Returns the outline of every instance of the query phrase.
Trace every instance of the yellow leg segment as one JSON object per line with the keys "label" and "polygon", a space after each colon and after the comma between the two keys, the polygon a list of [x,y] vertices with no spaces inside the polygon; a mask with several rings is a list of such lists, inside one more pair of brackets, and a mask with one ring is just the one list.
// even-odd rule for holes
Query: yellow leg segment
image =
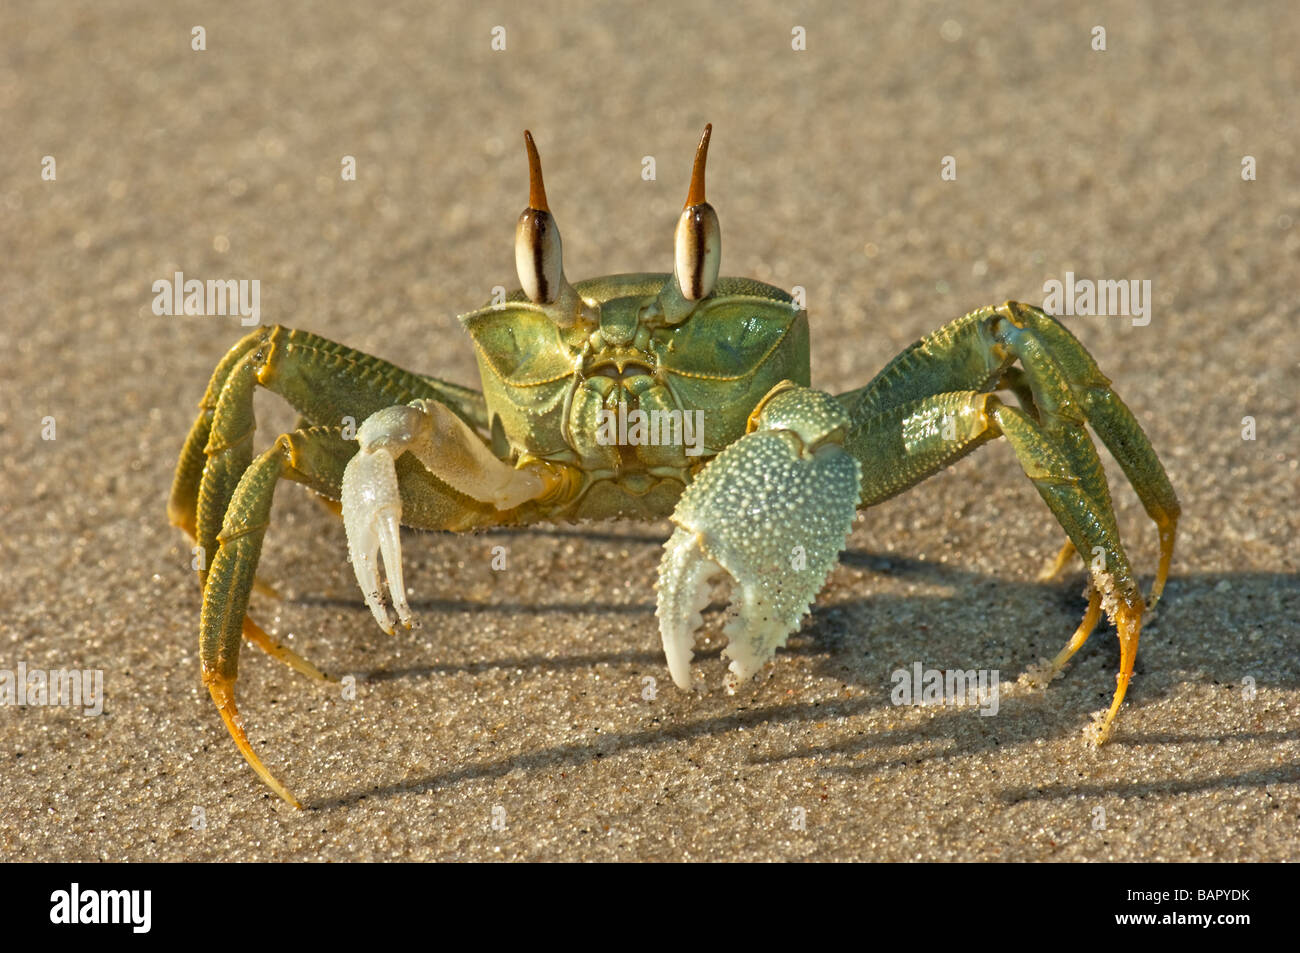
{"label": "yellow leg segment", "polygon": [[1160,557],[1156,579],[1153,585],[1149,601],[1149,607],[1154,608],[1162,596],[1169,572],[1174,549],[1179,512],[1176,508],[1171,511],[1161,511],[1154,517],[1158,528],[1160,544]]}
{"label": "yellow leg segment", "polygon": [[1101,615],[1101,595],[1094,587],[1090,592],[1087,610],[1076,631],[1068,643],[1057,655],[1052,662],[1048,681],[1055,677],[1085,643],[1095,629]]}
{"label": "yellow leg segment", "polygon": [[322,672],[313,664],[287,647],[273,639],[259,625],[246,615],[242,624],[242,636],[250,642],[256,645],[272,657],[278,659],[302,674],[321,682],[336,683],[338,679]]}
{"label": "yellow leg segment", "polygon": [[1100,745],[1109,738],[1114,720],[1122,704],[1133,672],[1140,633],[1143,608],[1140,602],[1135,605],[1131,605],[1121,600],[1113,614],[1113,620],[1117,628],[1121,651],[1121,664],[1117,679],[1117,684],[1112,703],[1095,737],[1096,744]]}
{"label": "yellow leg segment", "polygon": [[303,806],[284,785],[271,774],[254,751],[248,739],[234,699],[234,680],[205,672],[204,681],[232,738],[248,763],[259,777],[280,797],[298,810]]}
{"label": "yellow leg segment", "polygon": [[1057,556],[1042,570],[1037,578],[1041,582],[1057,580],[1077,551],[1073,542],[1067,539]]}

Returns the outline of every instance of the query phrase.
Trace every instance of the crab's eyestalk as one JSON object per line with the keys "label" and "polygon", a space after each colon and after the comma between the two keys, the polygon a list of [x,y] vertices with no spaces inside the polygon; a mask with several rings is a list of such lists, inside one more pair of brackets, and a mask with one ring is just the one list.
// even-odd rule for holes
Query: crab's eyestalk
{"label": "crab's eyestalk", "polygon": [[529,207],[520,215],[516,230],[516,266],[521,285],[528,298],[535,303],[544,305],[555,303],[563,280],[561,238],[547,204],[539,157],[531,133],[525,130],[524,136],[529,163],[530,188]]}
{"label": "crab's eyestalk", "polygon": [[545,308],[555,322],[566,329],[587,315],[588,309],[565,278],[563,270],[561,237],[547,203],[539,156],[531,133],[526,130],[524,134],[529,166],[529,205],[520,216],[516,228],[516,267],[522,289],[530,301]]}
{"label": "crab's eyestalk", "polygon": [[706,126],[696,152],[689,192],[675,231],[675,276],[683,298],[692,302],[701,300],[712,293],[719,273],[721,236],[718,216],[705,197],[705,169],[712,124]]}

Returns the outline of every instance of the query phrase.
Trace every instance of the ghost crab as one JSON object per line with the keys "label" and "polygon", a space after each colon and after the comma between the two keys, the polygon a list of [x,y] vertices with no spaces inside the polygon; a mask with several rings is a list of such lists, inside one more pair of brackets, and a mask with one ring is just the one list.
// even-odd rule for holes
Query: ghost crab
{"label": "ghost crab", "polygon": [[[519,292],[460,318],[476,348],[483,393],[411,372],[307,332],[276,327],[255,331],[236,344],[216,368],[181,454],[168,507],[169,517],[214,558],[200,574],[203,596],[200,630],[201,675],[235,743],[258,775],[287,802],[301,806],[250,748],[233,695],[243,638],[315,679],[328,677],[263,631],[246,615],[275,486],[287,478],[341,504],[351,562],[367,605],[384,631],[394,632],[380,577],[381,554],[392,611],[405,627],[413,624],[402,577],[399,526],[458,531],[547,520],[670,517],[675,526],[660,564],[657,616],[670,674],[679,688],[690,688],[693,641],[713,580],[730,577],[735,611],[726,631],[732,679],[752,676],[799,625],[836,562],[858,511],[898,494],[1000,435],[1007,437],[1021,465],[1068,538],[1045,578],[1057,574],[1076,552],[1092,555],[1088,608],[1076,632],[1050,665],[1049,680],[1086,641],[1104,610],[1116,627],[1122,652],[1117,688],[1095,739],[1104,741],[1123,700],[1133,668],[1145,604],[1120,539],[1104,474],[1085,422],[1111,450],[1158,529],[1161,552],[1150,604],[1157,602],[1169,571],[1179,511],[1177,498],[1143,430],[1073,334],[1041,309],[1016,303],[978,309],[930,334],[900,354],[864,387],[835,396],[810,388],[807,314],[782,290],[748,279],[719,277],[720,226],[704,195],[709,126],[697,149],[687,200],[676,226],[673,273],[616,275],[570,284],[562,268],[560,236],[547,204],[538,153],[526,131],[531,198],[515,229]],[[301,426],[253,458],[253,394],[257,385],[278,393],[302,414]],[[660,426],[661,441],[621,424],[617,440],[608,425],[615,408],[628,419]],[[685,414],[703,414],[702,444],[690,450],[680,438]],[[346,422],[364,421],[350,440]]]}

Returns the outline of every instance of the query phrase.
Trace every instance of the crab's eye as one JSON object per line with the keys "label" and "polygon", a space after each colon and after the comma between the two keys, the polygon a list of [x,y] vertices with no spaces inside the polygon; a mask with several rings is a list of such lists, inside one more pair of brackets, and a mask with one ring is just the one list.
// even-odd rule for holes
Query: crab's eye
{"label": "crab's eye", "polygon": [[716,211],[707,203],[686,208],[679,219],[675,237],[675,264],[677,280],[686,300],[697,301],[708,296],[714,288],[720,269],[720,228]]}
{"label": "crab's eye", "polygon": [[714,209],[705,199],[705,169],[711,126],[707,124],[696,153],[689,193],[675,232],[675,275],[683,297],[689,301],[697,301],[711,294],[719,274],[721,237],[718,217]]}
{"label": "crab's eye", "polygon": [[557,300],[563,281],[561,236],[547,205],[538,153],[530,133],[526,131],[525,137],[530,169],[530,188],[529,207],[520,215],[516,230],[516,267],[522,289],[530,300],[537,304],[551,304]]}
{"label": "crab's eye", "polygon": [[537,304],[552,304],[556,299],[562,277],[562,245],[560,235],[552,216],[546,211],[530,208],[521,213],[516,230],[516,266],[522,289],[530,300]]}

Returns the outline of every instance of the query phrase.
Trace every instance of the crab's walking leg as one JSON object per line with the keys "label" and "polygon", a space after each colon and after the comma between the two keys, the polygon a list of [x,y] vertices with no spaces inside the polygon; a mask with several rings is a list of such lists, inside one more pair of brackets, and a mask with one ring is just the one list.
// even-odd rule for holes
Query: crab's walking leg
{"label": "crab's walking leg", "polygon": [[[257,646],[267,654],[312,679],[323,682],[336,682],[338,679],[323,672],[310,662],[270,636],[251,618],[251,617],[244,615],[242,634],[245,639]],[[259,580],[254,576],[254,589],[260,590]]]}
{"label": "crab's walking leg", "polygon": [[1086,642],[1100,620],[1102,609],[1102,593],[1094,586],[1090,586],[1088,592],[1088,606],[1083,617],[1070,641],[1060,651],[1052,661],[1044,682],[1049,682],[1062,670],[1069,660]]}
{"label": "crab's walking leg", "polygon": [[1052,355],[1069,383],[1074,397],[1090,424],[1121,466],[1149,516],[1157,525],[1160,544],[1160,559],[1147,606],[1154,608],[1162,596],[1172,559],[1180,510],[1180,505],[1170,482],[1144,431],[1092,358],[1070,331],[1059,322],[1038,308],[1012,302],[1004,306],[1016,322],[1034,332]]}
{"label": "crab's walking leg", "polygon": [[[1032,419],[1039,419],[1040,415],[1027,377],[1021,368],[1013,366],[1004,371],[996,386],[998,390],[1007,390],[1014,394],[1021,407]],[[1039,581],[1051,581],[1059,578],[1076,552],[1073,542],[1067,538],[1065,542],[1057,554],[1044,568],[1037,577]]]}
{"label": "crab's walking leg", "polygon": [[254,427],[253,394],[256,387],[262,386],[284,397],[309,424],[338,427],[349,417],[358,423],[381,408],[419,398],[439,399],[470,424],[486,431],[486,413],[481,395],[472,390],[405,371],[391,364],[307,332],[276,326],[250,332],[227,353],[214,372],[178,462],[168,506],[169,520],[186,531],[201,548],[205,558],[211,559],[224,514],[240,477],[252,460]]}
{"label": "crab's walking leg", "polygon": [[860,474],[858,463],[841,446],[849,419],[831,396],[786,382],[769,392],[751,417],[748,432],[707,464],[685,491],[671,518],[678,526],[666,544],[659,575],[657,614],[670,672],[678,687],[691,688],[690,666],[694,635],[702,623],[700,610],[708,601],[710,580],[724,573],[732,577],[735,619],[725,627],[732,679],[743,680],[754,674],[789,637],[824,584],[845,543],[855,515]]}
{"label": "crab's walking leg", "polygon": [[1071,640],[1053,662],[1053,674],[1082,646],[1098,621],[1103,605],[1115,621],[1121,646],[1121,666],[1115,696],[1097,739],[1104,741],[1125,694],[1135,659],[1144,605],[1116,529],[1108,494],[1098,493],[1094,482],[1085,478],[1087,450],[1081,445],[1067,449],[1047,423],[1060,408],[1059,394],[1045,389],[1038,397],[1044,422],[1037,422],[1024,411],[1004,403],[995,395],[970,391],[936,395],[889,409],[854,429],[847,445],[863,460],[862,505],[881,501],[949,466],[976,447],[1000,435],[1006,436],[1025,472],[1079,552],[1096,553],[1088,611]]}
{"label": "crab's walking leg", "polygon": [[[357,454],[357,443],[344,439],[339,428],[314,427],[282,436],[246,468],[226,510],[204,591],[200,638],[201,674],[236,744],[259,776],[288,803],[300,806],[286,788],[266,769],[248,742],[235,702],[234,691],[242,638],[270,642],[269,651],[311,675],[315,669],[250,625],[246,613],[276,486],[282,478],[298,482],[323,495],[338,496],[349,460]],[[413,460],[397,468],[396,481],[410,523],[428,528],[451,529],[489,525],[500,520],[494,508],[473,502],[437,480]]]}
{"label": "crab's walking leg", "polygon": [[1066,568],[1076,552],[1073,542],[1067,539],[1056,556],[1051,559],[1037,577],[1039,581],[1045,582],[1058,579]]}
{"label": "crab's walking leg", "polygon": [[388,407],[368,417],[357,432],[358,451],[347,466],[342,482],[342,513],[348,538],[350,559],[367,604],[381,628],[391,634],[394,628],[382,596],[378,557],[382,555],[392,606],[399,622],[408,629],[413,623],[403,583],[399,527],[403,519],[403,502],[398,491],[397,463],[407,453],[437,479],[466,497],[503,514],[529,501],[543,498],[560,488],[565,481],[562,471],[537,461],[517,468],[496,458],[478,435],[446,407],[434,400],[416,400],[408,405]]}
{"label": "crab's walking leg", "polygon": [[[1080,421],[1086,419],[1118,461],[1159,532],[1161,553],[1151,597],[1153,606],[1163,591],[1171,562],[1180,506],[1163,468],[1143,430],[1082,345],[1062,324],[1039,309],[1013,301],[1000,306],[980,308],[931,333],[898,355],[866,387],[838,396],[858,426],[888,408],[945,392],[1006,388],[1015,393],[1031,418],[1044,418],[1035,398],[1043,382],[1034,383],[1032,368],[1014,368],[1015,360],[1053,366],[1050,385],[1065,384],[1068,421],[1052,428],[1054,434],[1064,431],[1067,449],[1088,441]],[[1105,486],[1104,472],[1089,465],[1084,476],[1094,488]],[[1058,571],[1070,557],[1070,550],[1063,550],[1050,571]],[[893,492],[900,492],[912,483],[901,483]],[[1018,348],[1011,332],[1020,332]],[[1028,362],[1020,352],[1028,351]]]}
{"label": "crab's walking leg", "polygon": [[280,437],[275,444],[244,471],[225,514],[213,561],[205,583],[200,629],[200,660],[203,679],[233,739],[252,768],[282,798],[296,807],[302,806],[266,768],[249,743],[234,699],[241,639],[248,634],[252,641],[270,640],[254,624],[251,632],[246,612],[275,489],[280,478],[287,477],[321,489],[336,483],[354,446],[343,439],[337,429],[315,428]]}
{"label": "crab's walking leg", "polygon": [[256,347],[264,332],[256,332],[240,340],[222,359],[214,371],[208,387],[199,405],[200,412],[187,437],[179,459],[168,504],[168,515],[172,524],[183,529],[192,539],[197,539],[197,516],[199,489],[208,459],[206,449],[210,436],[213,417],[221,391],[234,368],[252,348]]}
{"label": "crab's walking leg", "polygon": [[[999,308],[981,309],[923,339],[890,364],[869,387],[840,398],[856,421],[846,444],[864,465],[863,505],[870,505],[914,485],[993,436],[1005,433],[1030,477],[1067,533],[1071,545],[1057,559],[1067,559],[1072,549],[1089,555],[1093,589],[1086,615],[1070,641],[1052,663],[1056,672],[1085,641],[1103,608],[1116,624],[1121,644],[1121,665],[1115,697],[1097,738],[1104,741],[1127,688],[1134,662],[1144,605],[1120,541],[1103,469],[1084,425],[1091,422],[1124,468],[1161,532],[1162,554],[1154,594],[1164,586],[1178,510],[1176,498],[1145,436],[1081,346],[1058,322],[1036,309],[1010,302]],[[956,441],[951,431],[970,419],[954,415],[953,400],[964,401],[983,418]],[[1018,411],[983,393],[999,385],[1015,392],[1025,409]],[[922,397],[925,391],[951,386],[956,393]],[[977,392],[983,402],[977,409],[971,402]]]}
{"label": "crab's walking leg", "polygon": [[[185,530],[197,542],[205,564],[200,570],[200,585],[206,585],[207,564],[215,555],[218,534],[236,486],[252,460],[255,425],[253,397],[255,387],[263,386],[285,397],[301,414],[299,429],[306,425],[340,426],[347,416],[358,422],[376,409],[403,400],[429,396],[447,402],[457,414],[486,430],[486,415],[481,395],[468,389],[415,374],[310,333],[276,326],[251,332],[228,352],[214,372],[178,462],[168,509],[171,522]],[[243,623],[246,637],[272,656],[313,677],[322,677],[313,666],[270,638],[249,618]],[[267,595],[278,596],[273,588],[255,576],[253,587]],[[322,491],[337,499],[337,484]]]}

